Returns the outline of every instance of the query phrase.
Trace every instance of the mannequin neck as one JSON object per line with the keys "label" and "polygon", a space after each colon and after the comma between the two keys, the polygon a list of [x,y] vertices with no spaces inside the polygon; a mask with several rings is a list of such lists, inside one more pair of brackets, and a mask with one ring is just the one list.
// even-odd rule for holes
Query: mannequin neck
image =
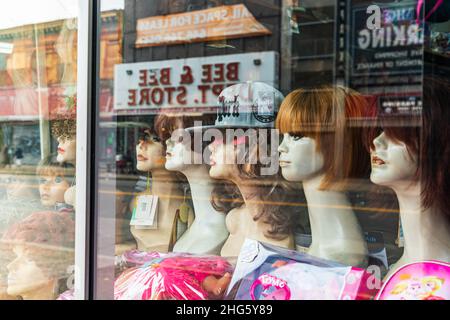
{"label": "mannequin neck", "polygon": [[393,187],[399,202],[400,214],[404,237],[404,253],[401,259],[402,263],[409,263],[424,260],[433,260],[450,261],[450,227],[448,222],[442,213],[432,207],[427,209],[421,208],[421,193],[420,182],[413,185],[409,184],[400,185]]}
{"label": "mannequin neck", "polygon": [[56,291],[57,281],[55,280],[51,280],[45,284],[41,286],[38,289],[31,291],[25,293],[20,296],[25,300],[54,300],[57,298],[56,295]]}
{"label": "mannequin neck", "polygon": [[[313,178],[303,181],[303,187],[307,202],[310,220],[313,241],[317,239],[334,241],[336,235],[343,236],[339,233],[343,232],[337,226],[344,225],[351,221],[356,223],[351,205],[345,193],[344,192],[329,190],[319,190],[325,175],[320,175]],[[356,234],[360,239],[360,230],[352,228],[345,230],[348,237]]]}
{"label": "mannequin neck", "polygon": [[241,219],[241,223],[246,226],[249,235],[254,235],[260,239],[267,239],[266,234],[271,226],[263,221],[263,219],[259,219],[255,222],[254,218],[261,213],[264,209],[265,204],[257,187],[255,187],[256,183],[250,180],[237,179],[233,181],[237,186],[243,198],[244,202],[243,206],[239,209],[243,210],[247,214]]}
{"label": "mannequin neck", "polygon": [[181,171],[186,177],[189,183],[196,219],[197,220],[209,221],[216,217],[222,220],[224,219],[224,215],[216,211],[210,202],[211,196],[215,183],[209,174],[209,167],[206,165],[200,164],[202,165],[194,165],[188,166],[185,170]]}
{"label": "mannequin neck", "polygon": [[177,178],[176,173],[169,171],[165,169],[154,169],[150,171],[151,177],[151,182],[150,186],[152,194],[156,195],[160,195],[167,196],[172,194],[175,188],[176,189],[182,190],[178,184],[179,182]]}
{"label": "mannequin neck", "polygon": [[236,184],[243,198],[244,202],[243,206],[240,208],[245,209],[251,214],[252,218],[258,214],[263,209],[264,203],[258,193],[257,187],[255,187],[255,184],[250,181],[246,181],[239,178],[231,181]]}

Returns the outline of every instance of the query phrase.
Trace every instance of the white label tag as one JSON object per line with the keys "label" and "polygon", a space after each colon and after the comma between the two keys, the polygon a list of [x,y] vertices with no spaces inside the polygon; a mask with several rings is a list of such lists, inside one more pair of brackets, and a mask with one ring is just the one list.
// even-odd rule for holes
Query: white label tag
{"label": "white label tag", "polygon": [[157,216],[158,200],[158,196],[148,195],[142,195],[137,197],[137,204],[130,222],[130,225],[136,226],[137,229],[157,229]]}

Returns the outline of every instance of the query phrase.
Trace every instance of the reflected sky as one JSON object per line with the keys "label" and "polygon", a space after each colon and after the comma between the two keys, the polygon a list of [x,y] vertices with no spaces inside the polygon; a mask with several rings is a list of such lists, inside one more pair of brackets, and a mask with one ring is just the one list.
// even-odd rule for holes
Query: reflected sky
{"label": "reflected sky", "polygon": [[[78,0],[15,0],[13,1],[3,2],[0,12],[0,30],[26,25],[46,22],[76,17],[78,14]],[[106,11],[124,8],[124,0],[103,0],[101,3],[101,10]]]}

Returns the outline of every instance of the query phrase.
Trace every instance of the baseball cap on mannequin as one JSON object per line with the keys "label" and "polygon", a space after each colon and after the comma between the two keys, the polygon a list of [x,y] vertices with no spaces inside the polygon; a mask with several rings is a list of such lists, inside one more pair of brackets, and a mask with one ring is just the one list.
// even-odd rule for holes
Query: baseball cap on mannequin
{"label": "baseball cap on mannequin", "polygon": [[280,105],[284,98],[283,94],[272,86],[262,82],[247,81],[239,84],[233,85],[224,89],[220,94],[217,101],[218,109],[215,124],[206,126],[185,128],[189,131],[204,130],[210,128],[224,129],[229,128],[273,128],[275,119]]}

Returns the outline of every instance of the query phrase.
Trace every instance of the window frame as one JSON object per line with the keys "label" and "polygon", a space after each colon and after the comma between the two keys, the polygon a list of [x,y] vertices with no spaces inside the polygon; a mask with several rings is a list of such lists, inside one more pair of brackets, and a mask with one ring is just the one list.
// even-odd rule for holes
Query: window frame
{"label": "window frame", "polygon": [[79,13],[78,18],[77,85],[77,133],[76,178],[76,224],[75,247],[75,279],[74,296],[76,300],[90,300],[94,298],[95,287],[94,274],[96,266],[95,254],[96,232],[96,204],[95,200],[96,176],[95,142],[96,138],[96,109],[98,97],[97,93],[99,80],[98,71],[98,45],[97,40],[99,21],[99,0],[78,0]]}

